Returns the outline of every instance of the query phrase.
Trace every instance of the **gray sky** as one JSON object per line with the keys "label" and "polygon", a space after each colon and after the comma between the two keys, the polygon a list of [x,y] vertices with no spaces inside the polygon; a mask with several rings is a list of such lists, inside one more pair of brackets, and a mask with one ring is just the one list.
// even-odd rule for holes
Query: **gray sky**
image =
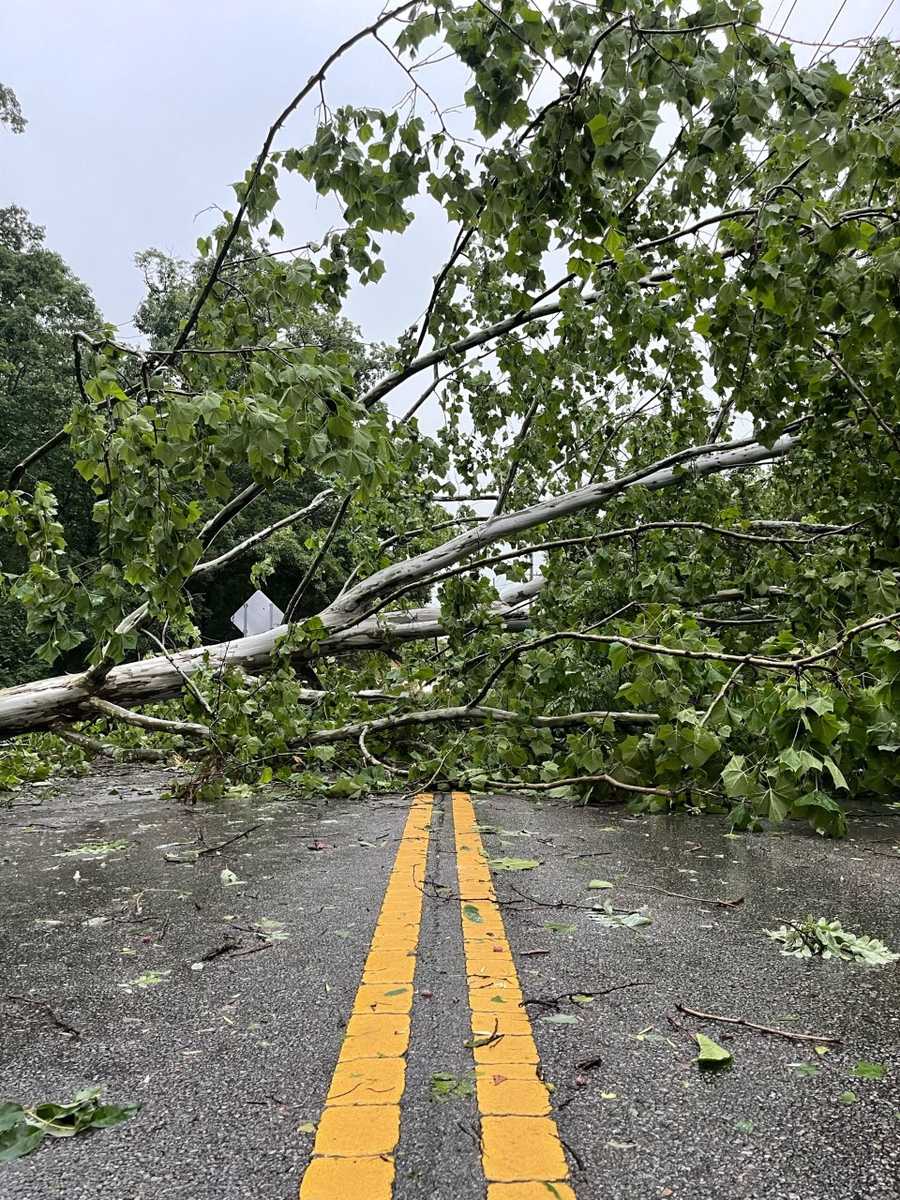
{"label": "gray sky", "polygon": [[[336,45],[379,13],[381,0],[55,0],[3,0],[0,15],[0,80],[15,89],[29,123],[23,135],[0,134],[0,206],[18,202],[47,230],[47,241],[91,288],[106,319],[127,326],[142,294],[142,278],[133,264],[134,253],[151,245],[187,258],[214,220],[207,206],[233,204],[228,184],[243,175],[276,114]],[[453,232],[428,208],[403,239],[384,239],[388,272],[379,285],[357,290],[347,310],[369,339],[392,340],[420,312],[433,275],[449,249]],[[790,12],[785,33],[817,43],[840,8],[829,42],[869,34],[889,0],[794,0],[767,0],[765,23],[777,30]],[[328,102],[391,104],[407,90],[406,79],[378,45],[368,43],[337,64],[327,83]],[[308,187],[291,182],[281,218],[289,245],[306,241],[340,219],[337,210],[315,199]],[[315,104],[308,104],[290,123],[283,145],[303,145],[313,126]],[[900,28],[900,0],[883,21],[879,34],[896,37]],[[453,80],[446,74],[431,82],[440,103],[450,100]],[[806,63],[815,46],[797,48],[799,62]],[[856,56],[841,50],[836,57],[843,68]]]}

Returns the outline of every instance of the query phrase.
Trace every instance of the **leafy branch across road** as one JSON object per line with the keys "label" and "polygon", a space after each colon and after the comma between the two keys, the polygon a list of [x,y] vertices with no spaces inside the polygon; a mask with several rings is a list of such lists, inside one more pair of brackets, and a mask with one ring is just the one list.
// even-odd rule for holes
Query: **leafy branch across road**
{"label": "leafy branch across road", "polygon": [[[900,53],[888,40],[868,40],[847,75],[827,56],[801,66],[789,45],[765,29],[755,0],[704,0],[690,16],[644,0],[608,6],[418,0],[385,11],[293,82],[219,224],[203,235],[190,265],[147,252],[146,348],[124,345],[95,319],[69,320],[64,338],[69,392],[17,424],[0,498],[5,593],[42,660],[0,695],[0,736],[59,730],[85,754],[168,756],[194,766],[192,796],[275,779],[346,795],[445,778],[472,787],[559,792],[661,812],[684,806],[727,812],[738,829],[798,817],[826,836],[846,832],[845,801],[889,799],[900,784],[900,305],[896,283],[900,260]],[[368,347],[343,316],[357,293],[395,270],[389,250],[429,206],[447,247],[438,269],[402,278],[416,320],[384,347]],[[332,67],[366,43],[407,91],[397,107],[375,107],[332,96]],[[286,625],[253,637],[229,638],[224,598],[264,583],[287,616]],[[340,212],[340,225],[287,231],[280,192],[294,178]],[[28,344],[3,353],[8,411],[42,343],[31,321]],[[320,107],[312,140],[295,144],[292,117],[311,103]],[[24,243],[5,257],[5,278],[36,259]],[[428,77],[434,67],[454,94],[444,110]]]}

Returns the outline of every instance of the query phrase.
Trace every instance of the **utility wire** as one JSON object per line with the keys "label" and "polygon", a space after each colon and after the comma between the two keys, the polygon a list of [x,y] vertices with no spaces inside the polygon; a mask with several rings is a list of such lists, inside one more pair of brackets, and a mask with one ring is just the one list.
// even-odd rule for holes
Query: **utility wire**
{"label": "utility wire", "polygon": [[866,49],[873,41],[878,30],[893,8],[894,0],[889,1],[881,16],[866,40],[860,48],[856,57],[851,65],[849,73],[853,71]]}
{"label": "utility wire", "polygon": [[814,51],[807,68],[810,69],[814,64],[818,56],[821,52],[831,32],[846,6],[847,0],[842,0],[836,12],[817,47]]}

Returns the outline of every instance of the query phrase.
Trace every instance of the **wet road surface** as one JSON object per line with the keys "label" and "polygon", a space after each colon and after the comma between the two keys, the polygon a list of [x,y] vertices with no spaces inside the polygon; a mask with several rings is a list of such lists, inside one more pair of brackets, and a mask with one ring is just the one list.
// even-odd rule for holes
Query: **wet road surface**
{"label": "wet road surface", "polygon": [[[900,1175],[900,964],[879,968],[783,957],[762,930],[812,912],[900,946],[900,815],[886,810],[851,823],[852,840],[833,844],[794,828],[769,835],[731,837],[716,817],[642,817],[516,797],[475,800],[437,794],[416,826],[410,797],[315,805],[271,797],[187,810],[160,797],[169,776],[155,769],[123,768],[14,795],[12,809],[0,809],[0,1100],[63,1099],[95,1083],[111,1102],[141,1102],[139,1115],[115,1129],[45,1145],[30,1157],[0,1168],[2,1200],[146,1200],[295,1200],[303,1180],[303,1200],[549,1200],[667,1200],[813,1200],[896,1197]],[[842,1040],[820,1055],[817,1045],[684,1015],[678,1006]],[[734,1054],[733,1068],[712,1074],[697,1069],[695,1032],[705,1033]],[[591,906],[608,901],[615,910],[645,909],[652,923],[632,928],[604,926]],[[486,871],[479,844],[490,859],[539,861],[532,869]],[[365,1171],[350,1175],[353,1144],[367,1136],[372,1153]],[[854,1076],[860,1061],[884,1066],[881,1080]],[[58,1027],[38,999],[79,1036]]]}

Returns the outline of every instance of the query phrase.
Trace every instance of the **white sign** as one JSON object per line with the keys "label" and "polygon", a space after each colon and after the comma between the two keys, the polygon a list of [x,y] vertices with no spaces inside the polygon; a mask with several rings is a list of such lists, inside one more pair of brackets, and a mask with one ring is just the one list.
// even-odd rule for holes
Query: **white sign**
{"label": "white sign", "polygon": [[237,612],[232,615],[231,621],[244,636],[265,633],[283,623],[284,613],[261,591],[257,589]]}

